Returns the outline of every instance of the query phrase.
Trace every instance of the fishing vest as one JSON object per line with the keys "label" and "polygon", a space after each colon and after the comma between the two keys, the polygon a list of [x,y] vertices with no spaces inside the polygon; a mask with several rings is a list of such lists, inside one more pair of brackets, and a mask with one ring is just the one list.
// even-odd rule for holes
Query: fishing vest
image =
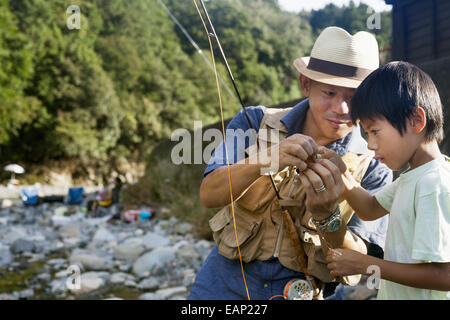
{"label": "fishing vest", "polygon": [[[282,200],[277,199],[269,176],[263,175],[252,183],[233,203],[234,207],[237,237],[236,241],[232,212],[230,204],[221,209],[209,222],[216,243],[220,254],[232,260],[239,259],[238,244],[243,262],[249,262],[255,260],[266,260],[272,257],[278,258],[281,264],[285,267],[298,272],[303,272],[297,259],[296,254],[285,229],[281,211],[281,206],[285,207],[291,215],[307,257],[308,264],[307,273],[324,282],[332,282],[337,281],[354,286],[360,281],[360,275],[336,278],[330,274],[317,230],[311,220],[311,215],[305,208],[306,193],[295,167],[289,166],[272,176]],[[273,144],[277,144],[286,138],[287,127],[279,120],[293,108],[285,109],[267,109],[262,120],[258,134],[259,144],[269,147]],[[373,156],[371,152],[360,154],[349,152],[342,159],[357,182],[360,183],[368,167]],[[354,211],[342,197],[339,201],[343,221],[347,224],[350,220]],[[257,152],[255,144],[246,150],[249,155]],[[363,241],[349,230],[347,230],[356,241]],[[273,130],[280,133],[273,135],[269,133]]]}

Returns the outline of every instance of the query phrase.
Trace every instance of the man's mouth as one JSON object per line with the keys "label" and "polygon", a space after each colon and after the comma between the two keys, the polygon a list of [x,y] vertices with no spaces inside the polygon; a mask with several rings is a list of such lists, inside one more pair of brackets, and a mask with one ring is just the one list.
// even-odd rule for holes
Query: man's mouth
{"label": "man's mouth", "polygon": [[346,126],[350,123],[347,121],[343,121],[327,119],[328,121],[333,127],[338,128],[345,126]]}

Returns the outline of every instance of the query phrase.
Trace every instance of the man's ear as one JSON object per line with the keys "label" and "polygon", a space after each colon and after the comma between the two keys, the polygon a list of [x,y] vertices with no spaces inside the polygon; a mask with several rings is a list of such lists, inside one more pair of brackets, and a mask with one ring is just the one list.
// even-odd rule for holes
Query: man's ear
{"label": "man's ear", "polygon": [[411,124],[415,133],[419,133],[423,131],[426,126],[426,114],[423,108],[419,106],[414,109],[413,114],[411,118]]}
{"label": "man's ear", "polygon": [[303,97],[308,98],[309,98],[311,90],[311,88],[312,80],[302,74],[300,74],[299,78],[302,94]]}

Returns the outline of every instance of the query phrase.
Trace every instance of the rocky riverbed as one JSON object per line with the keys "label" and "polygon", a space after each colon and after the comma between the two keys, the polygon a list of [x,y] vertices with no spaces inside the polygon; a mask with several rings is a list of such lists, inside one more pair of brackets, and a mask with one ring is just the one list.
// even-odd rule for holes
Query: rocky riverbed
{"label": "rocky riverbed", "polygon": [[[190,232],[191,225],[178,221],[175,217],[167,220],[157,218],[139,223],[129,223],[112,219],[108,216],[100,218],[87,218],[82,207],[65,205],[61,203],[51,204],[45,203],[35,207],[25,207],[2,201],[8,207],[0,209],[0,300],[13,299],[137,299],[145,300],[185,299],[199,269],[214,245],[210,241],[195,239]],[[368,289],[363,280],[359,286],[347,287],[343,291],[346,299],[357,300],[373,299],[377,291]]]}
{"label": "rocky riverbed", "polygon": [[102,218],[86,218],[80,207],[45,203],[35,207],[11,206],[0,210],[0,299],[185,299],[196,274],[214,244],[208,241],[195,239],[190,233],[190,225],[173,218],[167,220],[155,219],[133,224],[111,219],[107,216]]}

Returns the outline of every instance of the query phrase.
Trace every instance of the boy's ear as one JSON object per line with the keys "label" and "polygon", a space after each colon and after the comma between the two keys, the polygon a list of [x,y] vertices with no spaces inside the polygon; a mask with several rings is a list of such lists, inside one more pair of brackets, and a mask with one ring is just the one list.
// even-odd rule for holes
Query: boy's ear
{"label": "boy's ear", "polygon": [[424,110],[424,109],[419,106],[414,109],[413,114],[411,120],[411,124],[414,130],[414,132],[419,133],[423,131],[426,126],[426,114]]}

